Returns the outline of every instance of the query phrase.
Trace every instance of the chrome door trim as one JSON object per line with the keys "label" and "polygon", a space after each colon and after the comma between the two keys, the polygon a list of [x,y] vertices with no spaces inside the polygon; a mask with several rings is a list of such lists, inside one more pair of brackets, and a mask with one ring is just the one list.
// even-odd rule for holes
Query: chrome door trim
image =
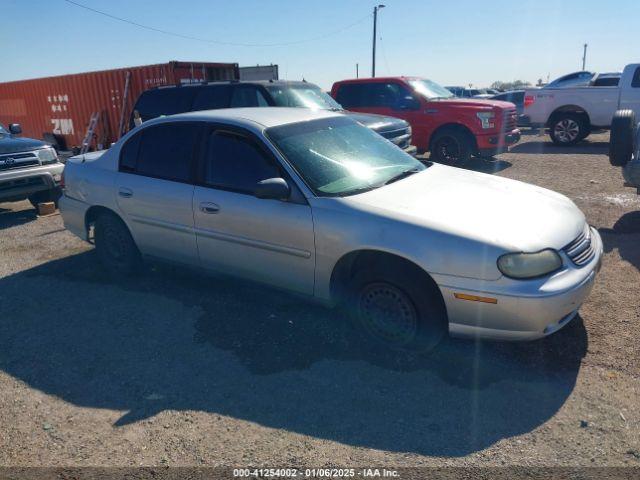
{"label": "chrome door trim", "polygon": [[171,230],[177,231],[185,233],[194,233],[194,229],[190,226],[172,223],[159,220],[155,219],[151,219],[134,215],[129,215],[132,221],[142,224],[165,228]]}
{"label": "chrome door trim", "polygon": [[205,237],[214,239],[248,246],[265,250],[272,251],[302,258],[311,258],[311,252],[301,249],[271,243],[223,233],[205,229],[196,228],[195,231],[196,235],[201,235]]}

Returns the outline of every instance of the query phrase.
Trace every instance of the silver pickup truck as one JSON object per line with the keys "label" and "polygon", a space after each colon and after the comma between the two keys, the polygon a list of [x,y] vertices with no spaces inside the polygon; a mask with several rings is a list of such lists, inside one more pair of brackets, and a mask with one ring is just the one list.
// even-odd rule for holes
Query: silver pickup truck
{"label": "silver pickup truck", "polygon": [[18,201],[28,199],[35,207],[39,203],[52,201],[57,203],[61,193],[60,184],[64,165],[59,161],[56,151],[46,143],[38,140],[17,137],[21,132],[20,124],[10,124],[8,131],[0,124],[0,202]]}

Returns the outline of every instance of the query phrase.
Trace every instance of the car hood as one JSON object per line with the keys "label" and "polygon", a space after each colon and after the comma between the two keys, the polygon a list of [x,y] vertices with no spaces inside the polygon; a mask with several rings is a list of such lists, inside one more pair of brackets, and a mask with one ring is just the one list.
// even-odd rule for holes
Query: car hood
{"label": "car hood", "polygon": [[410,125],[404,120],[392,117],[374,114],[357,113],[349,111],[342,112],[359,123],[377,132],[381,132],[406,128]]}
{"label": "car hood", "polygon": [[0,138],[0,155],[3,154],[26,152],[48,146],[46,143],[35,139],[11,137]]}
{"label": "car hood", "polygon": [[559,193],[526,183],[485,174],[435,164],[424,171],[380,188],[343,199],[352,206],[374,214],[424,227],[433,230],[487,244],[508,251],[534,252],[547,248],[561,249],[579,235],[585,224],[585,217],[572,201]]}
{"label": "car hood", "polygon": [[513,104],[510,102],[490,99],[472,98],[468,99],[464,98],[450,98],[448,99],[437,100],[438,104],[455,108],[476,108],[480,110],[484,110],[488,108],[513,109]]}

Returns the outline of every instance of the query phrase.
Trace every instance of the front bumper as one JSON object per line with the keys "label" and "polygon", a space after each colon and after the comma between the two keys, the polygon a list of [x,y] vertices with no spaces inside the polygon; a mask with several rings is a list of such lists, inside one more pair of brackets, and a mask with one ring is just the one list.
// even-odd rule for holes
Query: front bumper
{"label": "front bumper", "polygon": [[[445,301],[449,318],[449,330],[451,335],[458,336],[499,340],[532,340],[544,337],[558,331],[572,320],[592,290],[597,273],[600,268],[603,251],[602,241],[597,231],[592,229],[592,242],[595,252],[594,258],[587,264],[579,268],[565,259],[566,268],[547,278],[523,281],[508,279],[504,277],[497,281],[481,281],[469,279],[448,282],[444,279],[434,278],[439,285]],[[496,303],[485,303],[477,301],[461,300],[455,297],[455,293],[460,293],[495,299]]]}
{"label": "front bumper", "polygon": [[517,128],[511,131],[486,134],[481,134],[476,136],[478,152],[481,156],[490,156],[506,152],[508,151],[509,147],[520,141],[521,135],[521,131]]}
{"label": "front bumper", "polygon": [[39,191],[48,190],[59,187],[60,178],[65,166],[61,163],[52,163],[52,164],[22,168],[13,169],[0,172],[0,201],[13,199],[24,198]]}
{"label": "front bumper", "polygon": [[86,203],[64,195],[59,199],[59,209],[64,223],[64,227],[72,233],[84,240],[88,240],[88,233],[85,222],[86,214],[90,206]]}

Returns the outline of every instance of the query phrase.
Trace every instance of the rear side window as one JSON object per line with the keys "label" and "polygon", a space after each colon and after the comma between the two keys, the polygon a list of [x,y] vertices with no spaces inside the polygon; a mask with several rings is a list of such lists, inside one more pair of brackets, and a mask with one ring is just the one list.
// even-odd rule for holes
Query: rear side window
{"label": "rear side window", "polygon": [[199,125],[191,123],[174,123],[148,127],[130,139],[123,147],[120,157],[120,171],[127,172],[157,178],[187,183],[191,180],[191,167],[194,155],[194,149],[198,141]]}
{"label": "rear side window", "polygon": [[279,170],[267,155],[251,140],[239,135],[229,132],[219,131],[212,134],[208,137],[204,169],[204,183],[210,186],[239,192],[252,194],[257,183],[262,180],[281,176]]}
{"label": "rear side window", "polygon": [[634,88],[639,88],[640,86],[640,67],[637,67],[635,71],[632,80],[632,84],[630,85]]}
{"label": "rear side window", "polygon": [[256,86],[235,86],[233,90],[230,104],[231,108],[252,107],[265,107],[270,105],[261,91]]}
{"label": "rear side window", "polygon": [[194,100],[192,107],[192,111],[228,108],[230,100],[230,92],[231,88],[227,85],[218,85],[216,86],[209,86],[200,88]]}
{"label": "rear side window", "polygon": [[368,84],[352,84],[354,85],[345,84],[340,88],[337,97],[337,102],[346,108],[353,107],[386,107],[390,108],[396,105],[401,95],[407,91],[397,83],[370,83]]}
{"label": "rear side window", "polygon": [[162,116],[171,115],[190,111],[193,100],[198,89],[191,87],[177,87],[175,88],[164,88],[152,90],[143,93],[140,97],[134,108],[138,111],[143,121],[145,121]]}
{"label": "rear side window", "polygon": [[365,106],[362,93],[366,85],[362,84],[343,84],[338,89],[336,97],[336,101],[345,108],[349,108]]}

